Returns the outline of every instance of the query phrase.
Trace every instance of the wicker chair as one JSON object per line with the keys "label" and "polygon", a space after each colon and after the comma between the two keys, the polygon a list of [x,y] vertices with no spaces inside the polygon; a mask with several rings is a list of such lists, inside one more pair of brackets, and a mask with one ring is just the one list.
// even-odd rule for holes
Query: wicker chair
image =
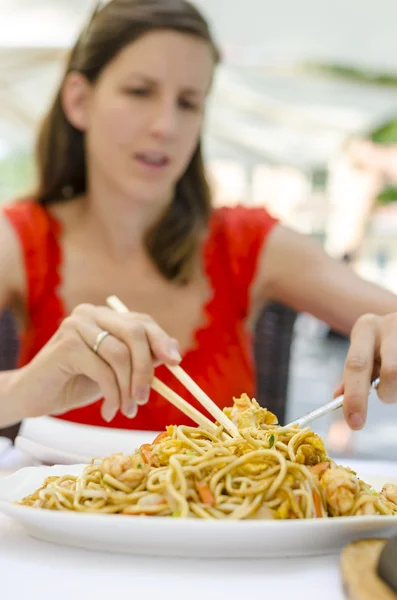
{"label": "wicker chair", "polygon": [[[284,423],[286,410],[289,372],[290,352],[296,313],[292,310],[282,305],[274,303],[267,306],[260,315],[256,324],[254,340],[254,355],[256,367],[256,398],[261,405],[266,407],[277,415],[280,423]],[[18,352],[18,335],[14,317],[10,311],[5,311],[0,317],[0,371],[15,369]],[[19,424],[0,430],[0,436],[6,436],[14,441],[19,429]]]}
{"label": "wicker chair", "polygon": [[[15,368],[17,361],[19,343],[18,338],[18,334],[15,320],[11,311],[7,310],[0,315],[0,371],[11,370]],[[0,436],[4,436],[14,440],[19,430],[20,425],[18,424],[0,430]]]}
{"label": "wicker chair", "polygon": [[256,323],[254,339],[254,356],[256,368],[256,398],[260,405],[265,407],[277,415],[280,424],[285,424],[285,420],[287,405],[290,359],[295,322],[297,317],[297,312],[283,305],[276,303],[271,303],[265,307],[259,316]]}

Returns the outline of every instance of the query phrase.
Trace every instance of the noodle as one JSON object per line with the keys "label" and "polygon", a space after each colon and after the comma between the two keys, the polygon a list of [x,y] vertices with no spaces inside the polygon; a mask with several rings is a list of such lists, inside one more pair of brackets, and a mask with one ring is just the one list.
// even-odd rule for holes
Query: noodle
{"label": "noodle", "polygon": [[170,426],[150,444],[145,444],[132,455],[117,454],[101,459],[94,459],[79,476],[48,477],[41,488],[21,501],[22,505],[53,510],[92,513],[115,513],[127,515],[166,516],[206,519],[299,519],[362,515],[397,515],[397,487],[389,484],[378,495],[351,470],[337,465],[328,457],[322,439],[308,428],[278,426],[276,416],[245,395],[234,401],[234,406],[223,411],[238,427],[240,436],[232,439],[220,425],[216,435],[198,427]]}

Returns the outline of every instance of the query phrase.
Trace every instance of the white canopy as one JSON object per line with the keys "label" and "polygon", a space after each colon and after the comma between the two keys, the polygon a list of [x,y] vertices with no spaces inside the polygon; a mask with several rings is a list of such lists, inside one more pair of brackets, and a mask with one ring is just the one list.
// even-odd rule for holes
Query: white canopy
{"label": "white canopy", "polygon": [[[397,3],[392,0],[279,0],[275,3],[269,0],[195,0],[211,20],[225,54],[225,62],[218,74],[208,117],[206,144],[208,154],[213,157],[234,158],[247,162],[278,162],[292,164],[304,169],[325,164],[348,134],[361,132],[397,112],[397,89],[350,82],[339,78],[314,75],[296,66],[307,61],[333,62],[396,72],[397,40],[395,25],[397,21]],[[0,0],[0,156],[13,148],[24,147],[31,143],[37,122],[45,109],[60,75],[63,55],[92,11],[93,2],[86,0]]]}

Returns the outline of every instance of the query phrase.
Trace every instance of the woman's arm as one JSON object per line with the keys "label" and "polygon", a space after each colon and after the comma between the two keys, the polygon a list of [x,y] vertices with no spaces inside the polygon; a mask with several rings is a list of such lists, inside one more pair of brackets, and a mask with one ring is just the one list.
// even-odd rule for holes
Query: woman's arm
{"label": "woman's arm", "polygon": [[34,386],[32,381],[28,389],[26,390],[25,369],[16,369],[18,370],[0,372],[0,427],[6,426],[10,426],[21,421],[22,419],[37,416],[32,411],[38,402],[35,396],[39,390]]}
{"label": "woman's arm", "polygon": [[352,269],[345,264],[330,257],[311,239],[280,226],[276,226],[270,236],[263,250],[253,290],[254,306],[265,300],[279,301],[297,310],[307,312],[326,322],[332,327],[344,333],[349,334],[354,324],[361,315],[368,313],[384,315],[397,311],[397,296],[386,290],[357,276]]}
{"label": "woman's arm", "polygon": [[[20,369],[0,374],[0,426],[10,425],[26,417],[61,414],[69,410],[90,404],[99,398],[104,397],[101,409],[104,420],[111,421],[119,410],[126,416],[132,418],[136,415],[138,408],[149,400],[150,388],[153,378],[154,365],[163,363],[177,365],[181,360],[177,341],[166,334],[148,315],[136,313],[119,314],[108,308],[86,304],[76,307],[71,315],[65,319],[53,336],[28,365]],[[95,347],[98,340],[105,332],[100,347]]]}
{"label": "woman's arm", "polygon": [[[161,363],[178,364],[181,360],[177,341],[169,337],[149,316],[136,313],[120,315],[105,307],[97,307],[90,305],[80,305],[62,323],[54,335],[29,364],[20,369],[0,373],[0,427],[10,425],[28,417],[35,417],[48,414],[59,414],[77,407],[89,404],[101,397],[105,398],[101,408],[103,418],[109,422],[119,410],[129,417],[135,416],[138,406],[148,402],[153,373],[154,362]],[[23,259],[17,236],[6,218],[0,214],[0,312],[15,301],[23,301],[26,296]],[[106,331],[106,335],[99,349],[95,349],[96,341]]]}
{"label": "woman's arm", "polygon": [[345,364],[343,385],[337,393],[344,391],[344,408],[345,418],[353,429],[359,429],[364,425],[366,418],[370,380],[379,375],[381,379],[378,394],[383,403],[397,403],[397,297],[384,289],[361,279],[346,265],[327,256],[314,241],[277,225],[271,234],[263,250],[252,292],[253,309],[266,300],[275,300],[291,306],[298,310],[309,312],[344,333],[351,334],[351,342]]}

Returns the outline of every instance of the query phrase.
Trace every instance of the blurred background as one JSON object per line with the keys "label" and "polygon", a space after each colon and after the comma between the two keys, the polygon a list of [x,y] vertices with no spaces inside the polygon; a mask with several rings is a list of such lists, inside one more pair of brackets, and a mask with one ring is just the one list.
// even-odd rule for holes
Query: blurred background
{"label": "blurred background", "polygon": [[[225,58],[218,72],[209,106],[205,135],[205,153],[216,205],[264,205],[288,226],[314,237],[332,256],[349,262],[360,274],[397,292],[397,5],[394,0],[277,0],[194,0],[212,22]],[[0,0],[0,204],[31,190],[35,176],[32,153],[37,125],[48,105],[62,71],[62,61],[81,27],[86,23],[95,3],[87,0]],[[328,400],[341,379],[348,341],[307,315],[300,315],[296,321],[290,369],[288,415],[292,418]],[[318,422],[316,429],[327,438],[330,449],[336,454],[395,458],[397,450],[397,407],[386,407],[374,400],[370,402],[369,426],[362,432],[350,435],[337,414]]]}

